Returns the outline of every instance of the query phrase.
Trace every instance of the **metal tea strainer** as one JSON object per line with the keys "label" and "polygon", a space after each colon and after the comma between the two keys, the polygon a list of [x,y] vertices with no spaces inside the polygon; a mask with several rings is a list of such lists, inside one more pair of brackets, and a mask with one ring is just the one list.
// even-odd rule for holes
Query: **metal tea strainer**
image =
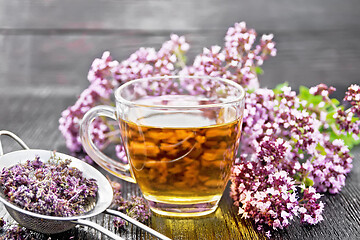
{"label": "metal tea strainer", "polygon": [[[71,161],[70,167],[75,167],[83,172],[84,177],[96,179],[98,186],[97,198],[90,202],[88,207],[88,211],[78,216],[66,217],[49,216],[36,213],[25,210],[7,201],[7,200],[3,193],[0,190],[0,201],[4,204],[6,209],[13,219],[23,226],[34,231],[47,234],[53,234],[63,232],[69,230],[77,225],[81,225],[91,227],[114,239],[123,239],[107,229],[95,223],[84,219],[97,215],[101,213],[105,213],[120,217],[136,226],[141,228],[159,239],[169,240],[169,238],[128,216],[118,211],[108,209],[112,203],[113,195],[113,190],[110,183],[105,176],[96,169],[83,161],[68,155],[56,152],[56,156],[62,159],[70,159]],[[4,167],[8,168],[14,165],[33,159],[37,156],[44,160],[48,160],[53,155],[53,151],[37,149],[31,149],[18,137],[14,134],[5,130],[1,130],[0,135],[8,135],[21,145],[25,149],[4,154],[0,140],[0,172]]]}

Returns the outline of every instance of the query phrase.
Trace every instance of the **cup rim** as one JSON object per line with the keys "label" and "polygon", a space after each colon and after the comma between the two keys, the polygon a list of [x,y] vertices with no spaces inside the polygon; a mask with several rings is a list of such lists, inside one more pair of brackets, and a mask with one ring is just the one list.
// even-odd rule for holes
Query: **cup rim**
{"label": "cup rim", "polygon": [[[245,96],[245,91],[243,87],[234,81],[223,78],[218,77],[204,76],[198,76],[176,75],[165,75],[167,76],[148,77],[131,80],[123,84],[115,90],[114,94],[115,96],[116,102],[119,102],[123,104],[151,108],[155,108],[178,109],[184,109],[184,108],[188,109],[209,108],[219,107],[230,104],[235,104],[244,100]],[[166,105],[146,104],[142,103],[140,104],[126,99],[122,97],[120,93],[123,89],[132,84],[137,82],[141,82],[146,80],[159,79],[159,80],[168,78],[173,79],[185,78],[192,79],[204,78],[202,79],[212,79],[223,82],[232,86],[236,88],[240,91],[240,95],[235,98],[231,100],[220,103],[205,104],[191,105]]]}

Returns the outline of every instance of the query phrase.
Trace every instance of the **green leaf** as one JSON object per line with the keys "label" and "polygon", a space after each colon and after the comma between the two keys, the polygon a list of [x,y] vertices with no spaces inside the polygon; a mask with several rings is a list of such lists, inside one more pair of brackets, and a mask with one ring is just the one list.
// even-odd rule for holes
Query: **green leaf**
{"label": "green leaf", "polygon": [[332,112],[328,112],[328,114],[326,116],[326,120],[329,125],[335,124],[336,122],[335,118],[332,116],[337,112],[335,111],[330,111]]}
{"label": "green leaf", "polygon": [[331,142],[336,139],[341,139],[343,140],[345,145],[348,146],[349,149],[351,149],[356,145],[360,144],[360,134],[358,135],[359,139],[357,140],[354,139],[352,134],[348,133],[346,135],[342,134],[337,135],[335,132],[331,131],[330,134],[330,140]]}
{"label": "green leaf", "polygon": [[255,93],[255,89],[248,89],[245,91],[249,94],[253,93],[254,91]]}
{"label": "green leaf", "polygon": [[287,84],[289,83],[285,82],[281,84],[278,84],[273,90],[274,94],[277,95],[282,93],[284,91],[280,90],[285,86],[286,87],[289,85]]}
{"label": "green leaf", "polygon": [[336,99],[334,98],[332,100],[331,98],[331,102],[336,106],[339,106],[340,102]]}
{"label": "green leaf", "polygon": [[300,100],[306,100],[307,102],[307,106],[310,106],[308,105],[313,104],[315,106],[316,106],[321,102],[323,101],[322,96],[318,95],[314,95],[309,92],[309,88],[302,86],[300,86],[299,89],[299,94],[298,96]]}
{"label": "green leaf", "polygon": [[310,94],[309,90],[310,89],[304,86],[300,86],[299,89],[299,97],[304,97],[305,99],[309,97],[309,95],[313,95],[311,94]]}
{"label": "green leaf", "polygon": [[255,66],[255,70],[256,74],[261,75],[265,74],[264,73],[263,69],[261,67],[257,66],[256,68]]}
{"label": "green leaf", "polygon": [[319,144],[317,144],[316,149],[320,154],[325,155],[326,155],[325,148]]}
{"label": "green leaf", "polygon": [[183,52],[179,46],[178,49],[174,50],[176,51],[174,52],[177,58],[177,62],[175,64],[176,67],[182,68],[186,65],[187,59],[187,55],[186,57],[184,50]]}
{"label": "green leaf", "polygon": [[306,188],[311,187],[309,186],[313,186],[314,183],[313,180],[312,180],[309,178],[305,178],[304,183]]}

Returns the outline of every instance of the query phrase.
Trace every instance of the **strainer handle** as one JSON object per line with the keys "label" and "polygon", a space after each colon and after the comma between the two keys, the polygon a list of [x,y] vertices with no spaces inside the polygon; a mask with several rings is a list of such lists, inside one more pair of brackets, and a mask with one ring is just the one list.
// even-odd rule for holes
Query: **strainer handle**
{"label": "strainer handle", "polygon": [[86,220],[82,219],[78,219],[78,220],[71,221],[75,224],[86,226],[93,228],[101,232],[111,238],[115,240],[124,240],[124,239],[117,235],[105,228],[93,222]]}
{"label": "strainer handle", "polygon": [[[0,130],[0,136],[2,135],[6,135],[12,138],[22,147],[27,150],[31,149],[18,137],[18,136],[11,132],[6,130]],[[1,137],[0,139],[0,156],[4,155],[4,154],[1,142]]]}
{"label": "strainer handle", "polygon": [[121,212],[114,210],[110,209],[106,209],[105,212],[106,213],[122,218],[127,221],[136,226],[146,231],[156,237],[162,240],[171,240],[171,239],[160,233],[149,227],[134,219]]}

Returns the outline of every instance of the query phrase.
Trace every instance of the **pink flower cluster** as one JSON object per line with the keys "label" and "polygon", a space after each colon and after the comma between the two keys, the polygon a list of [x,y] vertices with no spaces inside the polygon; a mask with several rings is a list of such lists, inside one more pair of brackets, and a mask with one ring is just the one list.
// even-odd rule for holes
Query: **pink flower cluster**
{"label": "pink flower cluster", "polygon": [[350,102],[353,107],[351,108],[353,112],[359,115],[360,115],[360,86],[355,84],[354,84],[349,87],[345,97],[344,100]]}
{"label": "pink flower cluster", "polygon": [[354,84],[349,87],[345,97],[344,96],[344,100],[349,102],[352,106],[352,107],[347,110],[346,111],[342,109],[338,109],[337,113],[334,114],[334,118],[336,119],[337,124],[339,124],[340,128],[340,130],[344,130],[344,133],[349,132],[353,133],[353,137],[357,137],[358,134],[359,136],[360,130],[358,126],[360,125],[360,120],[354,121],[353,118],[354,115],[360,115],[360,87]]}
{"label": "pink flower cluster", "polygon": [[248,29],[245,22],[240,22],[229,28],[225,37],[225,45],[223,49],[219,46],[213,46],[210,48],[204,48],[203,53],[196,56],[193,65],[186,67],[180,72],[181,74],[202,76],[203,75],[226,78],[234,81],[249,89],[255,89],[259,87],[259,82],[257,76],[257,70],[269,56],[276,56],[276,50],[272,34],[262,36],[259,44],[255,45],[255,41],[257,37],[257,32],[253,29]]}
{"label": "pink flower cluster", "polygon": [[281,138],[275,139],[266,136],[261,142],[257,150],[256,154],[251,155],[250,157],[243,154],[239,163],[234,166],[233,170],[231,190],[230,194],[234,201],[234,204],[239,207],[239,212],[243,217],[253,219],[258,225],[259,230],[263,229],[263,225],[267,225],[275,229],[282,229],[290,224],[294,217],[300,215],[302,221],[307,223],[314,224],[322,220],[321,215],[324,203],[316,201],[320,198],[320,194],[312,195],[306,192],[315,192],[315,188],[311,187],[306,188],[302,198],[298,199],[299,194],[298,189],[299,184],[291,174],[287,171],[283,170],[283,165],[291,154],[291,146]]}
{"label": "pink flower cluster", "polygon": [[[235,165],[233,171],[231,190],[231,196],[239,208],[239,213],[246,217],[250,217],[260,224],[264,224],[276,229],[285,227],[294,216],[300,216],[302,222],[314,224],[322,220],[323,203],[319,201],[320,195],[316,192],[323,192],[338,193],[345,184],[346,175],[352,170],[352,159],[349,148],[339,134],[339,139],[331,139],[329,131],[340,131],[343,127],[335,121],[331,125],[324,127],[327,115],[331,116],[342,108],[335,105],[328,96],[334,89],[321,84],[307,91],[313,97],[306,100],[286,86],[272,90],[259,88],[246,96],[240,158]],[[356,112],[356,108],[359,103],[356,85],[352,85],[349,89],[344,100],[352,101],[352,107],[345,111],[351,113]],[[360,121],[355,121],[350,114],[348,118],[353,128],[347,128],[347,134],[359,135]],[[315,102],[319,100],[316,96],[320,96],[320,103],[316,106],[310,101]],[[302,188],[304,193],[297,192],[297,188]],[[329,113],[326,109],[330,109]]]}
{"label": "pink flower cluster", "polygon": [[[111,59],[109,52],[105,52],[101,59],[95,59],[88,74],[88,78],[90,82],[89,87],[82,92],[74,105],[69,107],[62,112],[62,116],[59,120],[59,129],[65,138],[68,149],[72,152],[78,152],[82,150],[82,146],[79,134],[79,128],[81,119],[88,110],[93,107],[100,104],[105,104],[110,102],[110,97],[116,84],[114,80],[114,67],[118,66],[118,62]],[[98,146],[102,146],[106,141],[106,133],[110,130],[104,122],[99,119],[94,121],[92,126],[93,140]]]}

